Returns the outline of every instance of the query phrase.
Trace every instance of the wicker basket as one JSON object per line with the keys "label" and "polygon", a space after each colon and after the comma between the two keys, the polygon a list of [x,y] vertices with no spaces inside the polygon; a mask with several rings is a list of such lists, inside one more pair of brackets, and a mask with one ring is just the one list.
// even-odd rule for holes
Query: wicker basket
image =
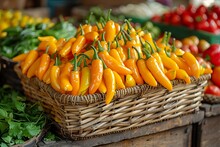
{"label": "wicker basket", "polygon": [[23,92],[22,86],[20,80],[18,76],[14,70],[14,66],[18,63],[12,61],[11,59],[1,56],[0,57],[0,78],[1,76],[0,81],[0,85],[7,84],[11,86],[15,89],[21,92]]}
{"label": "wicker basket", "polygon": [[203,102],[212,104],[216,104],[220,103],[220,96],[217,96],[209,94],[204,94]]}
{"label": "wicker basket", "polygon": [[127,130],[132,128],[144,126],[144,125],[157,122],[176,117],[181,115],[198,111],[202,101],[203,89],[211,75],[202,75],[199,79],[191,78],[192,83],[187,85],[181,80],[172,80],[173,88],[172,92],[167,90],[161,86],[155,88],[145,84],[146,85],[137,86],[117,91],[115,96],[113,102],[108,105],[105,104],[103,94],[97,94],[81,96],[74,96],[65,94],[61,94],[52,89],[51,86],[47,85],[35,78],[28,79],[25,75],[21,74],[19,67],[15,65],[15,70],[21,79],[21,80],[25,94],[33,101],[40,101],[45,109],[50,115],[55,120],[59,123],[60,128],[59,132],[65,137],[75,140],[84,139],[95,136],[110,133]]}

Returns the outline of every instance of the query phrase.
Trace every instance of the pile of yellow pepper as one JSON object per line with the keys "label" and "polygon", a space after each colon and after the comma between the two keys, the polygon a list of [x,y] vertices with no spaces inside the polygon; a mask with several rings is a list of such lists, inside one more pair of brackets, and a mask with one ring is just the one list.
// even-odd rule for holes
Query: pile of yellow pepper
{"label": "pile of yellow pepper", "polygon": [[49,24],[49,26],[52,26],[53,24],[49,18],[43,18],[37,17],[39,18],[34,18],[34,17],[23,14],[21,11],[17,10],[13,11],[14,10],[0,10],[0,37],[5,37],[7,35],[5,31],[4,33],[3,30],[8,28],[11,27],[19,26],[24,27],[28,24],[32,24],[43,23]]}
{"label": "pile of yellow pepper", "polygon": [[173,86],[170,80],[179,79],[184,80],[186,84],[190,84],[190,75],[198,78],[202,75],[211,73],[213,70],[200,66],[196,59],[190,52],[186,52],[167,43],[171,33],[166,33],[163,37],[155,41],[152,39],[151,34],[142,30],[133,28],[127,19],[123,24],[116,23],[109,18],[96,23],[96,25],[86,24],[79,26],[76,36],[68,40],[62,38],[58,40],[51,36],[39,37],[40,43],[37,50],[32,50],[28,53],[19,55],[12,60],[20,62],[21,70],[28,78],[35,77],[44,82],[51,85],[55,90],[63,94],[80,95],[99,93],[105,93],[105,101],[107,105],[112,101],[116,90],[143,84],[145,83],[155,87],[160,84],[170,91],[172,90]]}

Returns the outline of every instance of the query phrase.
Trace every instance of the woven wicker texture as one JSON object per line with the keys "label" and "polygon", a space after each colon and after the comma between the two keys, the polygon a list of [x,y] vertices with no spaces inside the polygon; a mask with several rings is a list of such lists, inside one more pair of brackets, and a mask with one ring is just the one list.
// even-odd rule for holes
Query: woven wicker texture
{"label": "woven wicker texture", "polygon": [[175,80],[171,82],[174,84],[172,92],[167,90],[161,86],[154,88],[148,85],[137,86],[117,91],[115,96],[113,102],[108,105],[104,103],[104,94],[97,94],[81,96],[73,96],[65,94],[61,94],[52,89],[51,86],[47,85],[35,78],[28,79],[25,75],[22,75],[17,65],[15,69],[21,80],[25,94],[33,101],[40,101],[45,109],[50,115],[55,120],[59,123],[61,134],[65,137],[76,140],[77,139],[82,139],[99,135],[121,131],[161,121],[197,111],[201,104],[203,93],[203,89],[207,83],[207,81],[212,76],[208,75],[202,75],[199,79],[191,78],[192,83],[187,85],[181,80]]}
{"label": "woven wicker texture", "polygon": [[2,56],[0,56],[0,78],[1,76],[0,81],[0,85],[7,84],[11,86],[15,89],[21,92],[23,92],[22,87],[20,80],[17,75],[15,71],[14,72],[14,67],[16,64],[16,62],[14,62],[10,59]]}
{"label": "woven wicker texture", "polygon": [[220,103],[220,96],[217,96],[209,94],[205,94],[203,100],[204,102],[212,104],[216,104]]}

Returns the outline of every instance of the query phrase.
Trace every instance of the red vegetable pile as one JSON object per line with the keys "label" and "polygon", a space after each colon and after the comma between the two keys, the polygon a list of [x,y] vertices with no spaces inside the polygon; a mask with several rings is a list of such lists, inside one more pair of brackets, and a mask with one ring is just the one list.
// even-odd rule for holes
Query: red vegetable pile
{"label": "red vegetable pile", "polygon": [[216,5],[209,7],[204,6],[203,4],[197,7],[191,4],[187,5],[189,6],[180,5],[174,9],[166,12],[160,16],[156,15],[152,17],[152,21],[156,22],[160,22],[168,24],[180,26],[180,25],[185,26],[192,29],[201,30],[216,34],[219,34],[220,32],[220,6]]}

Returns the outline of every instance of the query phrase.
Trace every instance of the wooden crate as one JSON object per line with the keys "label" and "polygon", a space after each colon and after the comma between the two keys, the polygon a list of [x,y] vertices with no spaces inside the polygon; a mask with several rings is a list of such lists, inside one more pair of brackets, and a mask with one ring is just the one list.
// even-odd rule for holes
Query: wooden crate
{"label": "wooden crate", "polygon": [[198,131],[197,146],[200,147],[219,147],[220,145],[220,124],[219,126],[220,118],[220,104],[203,104],[201,108],[204,112],[205,116],[204,119],[201,124],[200,123],[198,127]]}
{"label": "wooden crate", "polygon": [[190,114],[160,122],[144,126],[139,128],[128,130],[122,132],[96,137],[84,140],[74,141],[62,141],[54,143],[47,143],[45,144],[41,142],[38,146],[61,146],[70,147],[75,146],[90,147],[94,146],[109,147],[136,147],[140,146],[143,147],[156,146],[161,145],[159,146],[180,147],[188,147],[193,146],[193,144],[192,140],[194,140],[193,128],[193,124],[197,123],[203,120],[204,116],[204,112],[203,111],[199,111],[199,112],[192,114]]}

